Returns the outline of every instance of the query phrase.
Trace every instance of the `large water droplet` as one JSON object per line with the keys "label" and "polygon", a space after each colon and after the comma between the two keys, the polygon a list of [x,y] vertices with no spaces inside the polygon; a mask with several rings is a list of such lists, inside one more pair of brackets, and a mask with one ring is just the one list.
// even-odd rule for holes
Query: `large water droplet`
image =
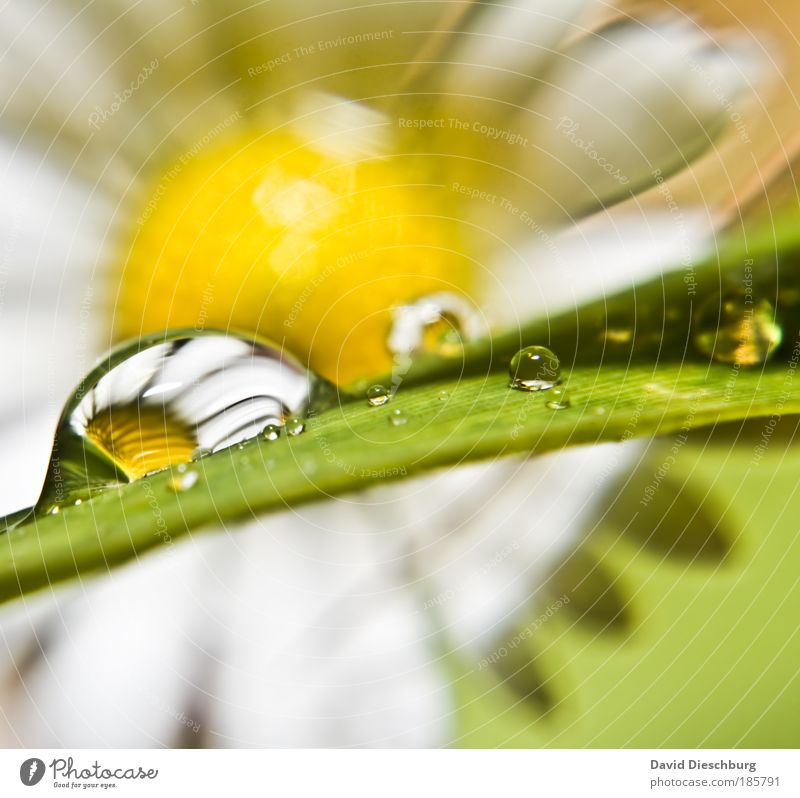
{"label": "large water droplet", "polygon": [[693,317],[694,333],[693,342],[698,351],[718,362],[748,366],[764,364],[781,343],[783,335],[781,327],[776,323],[774,306],[766,299],[754,300],[752,296],[742,291],[730,291],[724,294],[711,297],[698,307]]}
{"label": "large water droplet", "polygon": [[458,354],[464,341],[473,340],[485,333],[482,317],[473,305],[461,296],[448,292],[438,292],[423,297],[412,303],[394,307],[392,327],[388,339],[389,350],[396,356],[405,356],[423,353],[446,355]]}
{"label": "large water droplet", "polygon": [[127,483],[154,472],[233,445],[258,435],[267,424],[283,425],[291,416],[303,416],[311,405],[325,404],[331,397],[331,387],[284,352],[266,342],[221,332],[181,330],[154,335],[113,350],[86,378],[68,402],[58,425],[45,484],[35,512],[46,512],[109,487]]}
{"label": "large water droplet", "polygon": [[520,390],[529,391],[538,391],[547,390],[558,384],[560,380],[560,363],[558,357],[550,350],[542,346],[529,346],[517,352],[510,362],[510,387]]}

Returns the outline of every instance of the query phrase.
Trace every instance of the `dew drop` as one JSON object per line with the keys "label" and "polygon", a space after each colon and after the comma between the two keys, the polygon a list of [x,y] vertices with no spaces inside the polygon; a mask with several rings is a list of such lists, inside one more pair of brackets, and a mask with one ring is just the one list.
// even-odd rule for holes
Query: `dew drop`
{"label": "dew drop", "polygon": [[551,389],[560,382],[560,363],[558,357],[548,348],[541,346],[530,346],[522,349],[515,354],[510,363],[510,387],[525,391],[539,391]]}
{"label": "dew drop", "polygon": [[372,406],[381,406],[389,402],[391,397],[388,389],[381,385],[377,384],[371,386],[366,393],[368,403]]}
{"label": "dew drop", "polygon": [[122,346],[103,358],[69,399],[57,428],[45,484],[34,511],[38,512],[88,497],[107,488],[125,484],[168,467],[191,461],[257,436],[267,424],[283,425],[289,417],[303,417],[311,406],[325,406],[333,397],[333,388],[279,348],[266,342],[223,332],[179,330],[159,333]]}
{"label": "dew drop", "polygon": [[277,440],[280,436],[281,428],[278,424],[270,423],[265,426],[262,431],[261,434],[264,439],[269,441],[273,441]]}
{"label": "dew drop", "polygon": [[460,352],[464,342],[480,337],[485,331],[482,317],[473,305],[463,297],[451,292],[437,292],[422,297],[412,303],[401,305],[394,308],[392,325],[388,339],[388,348],[395,357],[422,354],[454,355]]}
{"label": "dew drop", "polygon": [[730,291],[724,294],[711,297],[698,307],[693,316],[694,333],[693,342],[698,351],[718,362],[743,366],[753,366],[765,363],[782,342],[783,334],[782,328],[776,323],[774,306],[766,299],[754,300],[751,294],[740,291]]}
{"label": "dew drop", "polygon": [[285,429],[288,435],[293,436],[297,436],[301,434],[305,431],[305,423],[304,419],[298,416],[293,416],[285,421]]}
{"label": "dew drop", "polygon": [[192,488],[199,481],[199,474],[195,471],[186,471],[186,472],[172,476],[167,482],[168,489],[176,493],[186,492]]}
{"label": "dew drop", "polygon": [[449,394],[447,391],[443,390],[438,393],[438,397],[439,401],[447,401],[449,398]]}
{"label": "dew drop", "polygon": [[561,410],[568,409],[571,405],[570,399],[566,389],[564,386],[554,386],[549,395],[549,399],[546,403],[546,407],[553,410]]}
{"label": "dew drop", "polygon": [[389,422],[391,425],[396,427],[406,425],[409,419],[401,409],[395,409],[388,415]]}

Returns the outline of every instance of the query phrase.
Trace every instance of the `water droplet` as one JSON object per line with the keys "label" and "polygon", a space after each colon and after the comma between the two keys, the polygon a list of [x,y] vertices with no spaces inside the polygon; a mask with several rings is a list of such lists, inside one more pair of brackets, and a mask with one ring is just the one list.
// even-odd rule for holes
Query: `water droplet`
{"label": "water droplet", "polygon": [[693,316],[694,333],[693,342],[698,351],[718,362],[748,366],[764,364],[781,343],[783,335],[781,327],[775,322],[775,309],[769,300],[754,300],[751,294],[736,290],[709,298],[698,307]]}
{"label": "water droplet", "polygon": [[564,386],[554,386],[549,395],[549,399],[546,403],[546,407],[553,410],[559,410],[568,409],[571,405],[570,399],[566,389]]}
{"label": "water droplet", "polygon": [[305,431],[305,422],[303,418],[297,416],[293,416],[286,420],[285,425],[285,429],[288,435],[293,436],[297,436],[301,434]]}
{"label": "water droplet", "polygon": [[385,404],[390,401],[390,392],[382,385],[375,384],[369,388],[366,393],[368,403],[372,406],[380,406]]}
{"label": "water droplet", "polygon": [[268,342],[212,331],[197,332],[181,330],[155,334],[120,347],[104,357],[69,399],[57,428],[45,484],[35,510],[40,513],[53,506],[84,499],[103,489],[131,482],[146,475],[230,447],[257,436],[267,423],[282,424],[291,416],[303,416],[312,403],[326,404],[332,398],[332,386],[305,369],[301,364]]}
{"label": "water droplet", "polygon": [[447,391],[443,390],[438,393],[438,397],[439,401],[445,401],[449,398],[449,394]]}
{"label": "water droplet", "polygon": [[485,331],[482,317],[473,305],[463,297],[451,292],[438,292],[423,297],[412,303],[398,306],[393,309],[393,321],[387,343],[391,353],[396,356],[426,353],[445,355],[459,354],[464,342],[480,337]]}
{"label": "water droplet", "polygon": [[525,391],[540,391],[550,389],[560,382],[560,362],[556,355],[550,350],[542,346],[529,346],[517,352],[512,359],[510,365],[510,387]]}
{"label": "water droplet", "polygon": [[168,489],[177,493],[188,491],[199,481],[199,474],[195,471],[188,471],[181,474],[177,474],[171,477],[167,482]]}
{"label": "water droplet", "polygon": [[263,429],[261,434],[264,439],[270,441],[276,440],[280,437],[281,427],[277,424],[271,423],[266,425]]}
{"label": "water droplet", "polygon": [[404,425],[408,422],[408,418],[405,414],[401,409],[395,409],[388,415],[389,423],[395,427]]}

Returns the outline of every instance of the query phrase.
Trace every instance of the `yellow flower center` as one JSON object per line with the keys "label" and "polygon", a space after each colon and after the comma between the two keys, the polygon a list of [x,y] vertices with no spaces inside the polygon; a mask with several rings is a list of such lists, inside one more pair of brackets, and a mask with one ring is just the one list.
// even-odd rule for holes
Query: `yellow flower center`
{"label": "yellow flower center", "polygon": [[235,139],[195,157],[181,157],[154,182],[125,253],[116,306],[115,332],[120,337],[132,337],[170,327],[231,328],[259,334],[285,345],[318,373],[342,386],[392,368],[392,355],[387,344],[392,321],[392,308],[433,292],[449,291],[468,297],[472,286],[472,268],[464,253],[452,192],[431,177],[424,157],[409,154],[359,159],[323,152],[286,133]]}

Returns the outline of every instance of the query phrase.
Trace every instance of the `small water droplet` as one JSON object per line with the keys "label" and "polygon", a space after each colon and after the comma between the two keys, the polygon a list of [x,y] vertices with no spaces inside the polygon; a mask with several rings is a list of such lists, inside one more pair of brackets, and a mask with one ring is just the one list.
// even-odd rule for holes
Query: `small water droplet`
{"label": "small water droplet", "polygon": [[522,349],[515,354],[510,363],[510,387],[525,391],[538,391],[549,390],[560,382],[560,363],[558,357],[548,348],[541,346],[530,346]]}
{"label": "small water droplet", "polygon": [[305,431],[305,421],[301,417],[293,416],[286,420],[285,425],[285,429],[288,435],[293,436],[297,436],[301,434]]}
{"label": "small water droplet", "polygon": [[398,408],[391,411],[388,417],[390,424],[395,427],[404,425],[408,423],[408,418],[402,410]]}
{"label": "small water droplet", "polygon": [[774,306],[766,299],[754,300],[751,294],[738,290],[711,297],[699,305],[693,316],[694,335],[693,342],[698,351],[718,362],[746,366],[760,365],[766,362],[782,342],[783,334],[782,328],[776,323]]}
{"label": "small water droplet", "polygon": [[482,317],[475,307],[463,297],[451,292],[437,292],[422,297],[414,302],[395,307],[393,311],[393,321],[388,340],[388,349],[395,356],[425,353],[444,355],[452,355],[460,352],[464,342],[480,337],[485,331]]}
{"label": "small water droplet", "polygon": [[59,505],[55,505],[50,508],[48,512],[53,515],[57,514],[61,511],[59,510],[61,509]]}
{"label": "small water droplet", "polygon": [[199,474],[195,471],[186,471],[185,473],[173,475],[167,482],[168,489],[177,493],[188,491],[199,481]]}
{"label": "small water droplet", "polygon": [[447,391],[443,390],[438,393],[438,397],[439,401],[447,401],[449,398],[449,394]]}
{"label": "small water droplet", "polygon": [[390,392],[382,385],[377,384],[371,386],[366,393],[368,403],[372,406],[381,406],[390,401]]}
{"label": "small water droplet", "polygon": [[327,406],[335,392],[332,387],[278,347],[261,340],[209,330],[201,332],[180,330],[155,334],[121,346],[105,356],[69,399],[59,421],[45,483],[34,512],[45,513],[51,507],[87,498],[104,489],[125,484],[168,467],[189,462],[257,436],[267,423],[281,424],[288,416],[303,416],[311,406]]}
{"label": "small water droplet", "polygon": [[264,439],[269,441],[273,441],[277,440],[280,436],[281,432],[281,427],[277,424],[271,423],[266,425],[263,429],[261,434]]}
{"label": "small water droplet", "polygon": [[78,506],[82,504],[82,500],[80,499],[76,499],[73,504],[75,505],[73,506]]}
{"label": "small water droplet", "polygon": [[176,469],[178,473],[184,473],[186,472],[188,468],[187,464],[183,463],[182,463],[177,466],[177,469]]}
{"label": "small water droplet", "polygon": [[564,386],[554,386],[549,393],[549,399],[546,403],[546,407],[553,410],[561,410],[568,409],[571,405],[570,399],[566,389]]}

